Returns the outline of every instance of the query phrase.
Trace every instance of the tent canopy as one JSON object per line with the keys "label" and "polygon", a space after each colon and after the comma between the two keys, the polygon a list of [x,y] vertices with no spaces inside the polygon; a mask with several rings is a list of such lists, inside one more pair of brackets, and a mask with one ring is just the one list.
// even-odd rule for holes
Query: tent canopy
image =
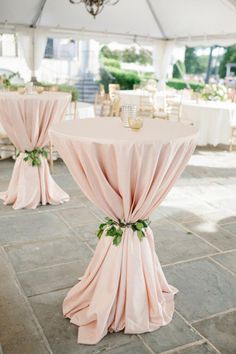
{"label": "tent canopy", "polygon": [[43,28],[48,31],[55,30],[59,32],[65,32],[75,31],[81,35],[88,35],[92,38],[100,37],[106,39],[115,40],[130,39],[136,37],[141,40],[171,39],[182,42],[186,44],[196,41],[203,44],[207,41],[214,41],[217,45],[221,41],[225,40],[231,43],[236,43],[236,0],[140,0],[121,0],[114,6],[110,6],[106,5],[101,13],[94,19],[86,10],[84,4],[74,5],[67,0],[23,0],[19,1],[11,0],[0,0],[0,24],[7,27],[13,25],[18,27],[35,25],[39,28]]}

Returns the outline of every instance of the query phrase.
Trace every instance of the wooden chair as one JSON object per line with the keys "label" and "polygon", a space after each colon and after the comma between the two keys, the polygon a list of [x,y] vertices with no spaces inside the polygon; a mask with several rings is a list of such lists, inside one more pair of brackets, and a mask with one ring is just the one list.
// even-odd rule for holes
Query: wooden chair
{"label": "wooden chair", "polygon": [[149,118],[153,118],[154,117],[155,109],[153,102],[153,99],[151,95],[148,95],[142,94],[140,98],[140,105],[139,112],[141,116]]}
{"label": "wooden chair", "polygon": [[120,85],[118,84],[109,84],[108,88],[109,90],[109,95],[112,100],[114,97],[115,95],[116,97],[117,93],[120,89]]}
{"label": "wooden chair", "polygon": [[101,96],[105,96],[105,91],[104,84],[100,84],[99,87],[99,93]]}
{"label": "wooden chair", "polygon": [[114,117],[118,117],[120,116],[121,106],[121,102],[119,97],[117,96],[112,100],[111,107],[111,116]]}
{"label": "wooden chair", "polygon": [[229,148],[229,152],[232,152],[233,151],[233,147],[234,139],[236,140],[236,126],[233,126],[231,131],[231,135]]}

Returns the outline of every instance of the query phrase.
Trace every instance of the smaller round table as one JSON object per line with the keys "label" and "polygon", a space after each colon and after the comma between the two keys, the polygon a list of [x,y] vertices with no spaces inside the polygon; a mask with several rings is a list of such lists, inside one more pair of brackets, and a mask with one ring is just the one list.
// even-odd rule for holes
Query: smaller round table
{"label": "smaller round table", "polygon": [[[19,154],[16,160],[10,182],[7,191],[0,193],[0,198],[4,200],[4,204],[12,204],[14,209],[29,208],[34,209],[40,204],[59,204],[69,200],[69,196],[57,185],[50,174],[49,168],[44,149],[49,142],[48,130],[52,124],[61,121],[64,117],[67,107],[71,99],[71,95],[64,93],[22,94],[6,92],[0,94],[0,121],[9,138],[18,150]],[[32,152],[37,154],[39,161],[38,165],[33,166],[29,155],[33,157]]]}
{"label": "smaller round table", "polygon": [[85,195],[115,223],[120,225],[122,220],[122,234],[117,242],[103,232],[93,257],[80,283],[74,286],[70,291],[64,301],[63,310],[65,316],[70,318],[72,323],[79,326],[78,343],[95,344],[110,331],[120,331],[124,329],[126,333],[140,333],[152,331],[170,322],[174,311],[174,303],[173,298],[177,290],[168,284],[162,270],[155,251],[153,236],[150,226],[144,229],[142,233],[134,231],[134,223],[140,230],[140,221],[144,222],[165,197],[183,170],[195,148],[197,133],[196,128],[178,123],[153,120],[146,120],[143,127],[139,132],[123,127],[119,118],[95,118],[91,120],[68,121],[58,124],[51,129],[51,136],[58,151]]}

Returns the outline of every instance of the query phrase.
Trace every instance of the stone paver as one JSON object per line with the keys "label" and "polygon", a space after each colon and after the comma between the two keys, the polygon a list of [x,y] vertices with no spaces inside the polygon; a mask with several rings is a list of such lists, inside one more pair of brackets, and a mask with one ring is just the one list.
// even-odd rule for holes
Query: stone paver
{"label": "stone paver", "polygon": [[219,312],[225,311],[236,306],[236,278],[224,269],[210,260],[206,259],[205,259],[179,264],[172,267],[166,267],[165,271],[168,281],[179,289],[179,292],[176,297],[176,309],[190,322],[202,319]]}
{"label": "stone paver", "polygon": [[[235,336],[236,277],[234,276],[236,251],[236,170],[235,166],[236,154],[222,151],[206,151],[199,149],[192,157],[185,171],[160,207],[152,213],[151,217],[157,253],[161,262],[168,281],[179,289],[175,302],[177,311],[172,322],[156,331],[137,336],[118,333],[109,334],[95,346],[77,345],[77,328],[62,316],[62,302],[67,292],[83,274],[97,244],[96,232],[101,219],[105,216],[103,212],[97,209],[81,192],[61,160],[56,160],[54,177],[60,186],[71,195],[70,202],[57,206],[42,206],[34,210],[22,210],[16,211],[0,202],[0,291],[0,340],[4,354],[133,354],[175,353],[182,354],[210,354],[215,353],[230,354],[236,353]],[[0,161],[0,192],[6,188],[15,162],[10,160]]]}
{"label": "stone paver", "polygon": [[198,220],[198,222],[194,221],[194,222],[185,223],[184,226],[187,229],[198,235],[210,243],[214,246],[223,251],[230,250],[236,248],[236,237],[231,233],[223,228],[219,225],[212,221],[202,220]]}
{"label": "stone paver", "polygon": [[89,256],[87,259],[79,257],[79,261],[74,261],[69,263],[65,263],[51,267],[41,268],[34,270],[25,272],[18,274],[18,278],[27,296],[31,296],[39,294],[46,293],[60,289],[68,288],[74,286],[78,281],[78,277],[81,277],[84,273],[88,264]]}
{"label": "stone paver", "polygon": [[74,238],[69,237],[64,239],[56,239],[49,241],[43,242],[43,241],[32,243],[28,243],[11,246],[7,246],[6,250],[13,265],[17,272],[21,272],[37,268],[42,267],[68,262],[74,260],[79,260],[83,263],[91,257],[91,252],[84,243],[80,243]]}
{"label": "stone paver", "polygon": [[152,333],[142,334],[142,337],[144,340],[155,353],[161,353],[165,351],[174,349],[176,347],[184,345],[201,340],[202,338],[189,326],[186,323],[179,315],[175,314],[173,320],[169,325],[161,327],[160,329]]}
{"label": "stone paver", "polygon": [[[42,337],[39,333],[34,319],[32,316],[31,310],[16,281],[13,270],[9,264],[4,251],[0,246],[0,277],[1,281],[0,292],[0,341],[4,354],[23,354],[27,353],[26,348],[31,348],[33,354],[41,354],[35,350],[41,350],[42,354],[48,353],[48,349],[44,342]],[[32,343],[27,343],[26,337],[34,339]],[[20,344],[22,339],[22,345]]]}
{"label": "stone paver", "polygon": [[59,354],[93,354],[102,352],[106,349],[110,349],[114,347],[118,347],[126,344],[141,343],[137,336],[133,335],[126,335],[122,333],[113,333],[108,335],[100,342],[96,346],[80,345],[77,344],[77,334],[78,330],[76,326],[70,324],[68,319],[63,318],[62,311],[62,302],[69,289],[31,297],[30,300],[33,308],[45,333],[49,343],[54,353]]}
{"label": "stone paver", "polygon": [[230,252],[222,254],[217,255],[212,258],[215,260],[226,267],[230,270],[236,273],[236,251],[232,251],[234,252]]}
{"label": "stone paver", "polygon": [[159,225],[157,221],[151,225],[154,234],[157,253],[160,260],[162,264],[168,264],[186,260],[192,258],[204,256],[216,253],[217,250],[202,240],[198,238],[180,226],[174,223],[164,222]]}
{"label": "stone paver", "polygon": [[217,349],[223,354],[236,354],[236,311],[232,312],[223,314],[212,318],[197,322],[193,324],[196,329],[204,336],[208,338]]}
{"label": "stone paver", "polygon": [[57,215],[50,212],[46,213],[35,213],[31,211],[27,213],[15,215],[16,216],[3,217],[1,218],[0,229],[0,243],[5,244],[15,242],[34,241],[38,239],[42,240],[46,240],[50,238],[50,237],[61,236],[69,232],[69,229]]}
{"label": "stone paver", "polygon": [[174,351],[173,354],[175,353],[182,354],[216,354],[217,352],[216,350],[207,343],[204,343],[200,345],[195,345],[182,350]]}

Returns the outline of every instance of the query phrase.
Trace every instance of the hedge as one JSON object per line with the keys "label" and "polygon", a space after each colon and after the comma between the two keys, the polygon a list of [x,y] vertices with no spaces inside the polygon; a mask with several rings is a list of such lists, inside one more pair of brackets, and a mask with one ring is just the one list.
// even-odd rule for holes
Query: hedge
{"label": "hedge", "polygon": [[[171,87],[177,90],[182,90],[188,87],[185,81],[176,79],[172,79],[166,82],[167,86]],[[202,83],[188,82],[188,84],[192,90],[198,92],[202,90],[204,88],[205,84]]]}
{"label": "hedge", "polygon": [[102,59],[102,63],[103,63],[105,67],[113,67],[119,69],[121,68],[121,65],[119,61],[114,59],[111,59],[103,57]]}
{"label": "hedge", "polygon": [[121,89],[133,89],[133,84],[138,84],[142,81],[141,80],[139,76],[136,72],[132,71],[125,71],[112,67],[107,67],[100,70],[101,79],[101,83],[103,83],[105,87],[105,88],[107,92],[107,87],[109,83],[115,82],[115,83],[119,84]]}

